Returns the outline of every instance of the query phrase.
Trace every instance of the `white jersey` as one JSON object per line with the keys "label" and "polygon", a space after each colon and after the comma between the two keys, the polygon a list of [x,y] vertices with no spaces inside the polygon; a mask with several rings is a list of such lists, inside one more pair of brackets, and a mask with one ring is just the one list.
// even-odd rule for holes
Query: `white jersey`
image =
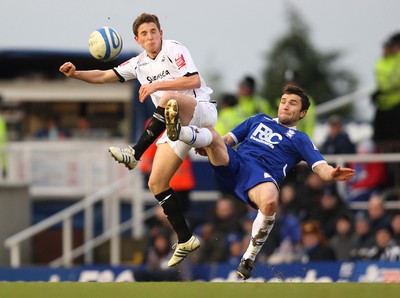
{"label": "white jersey", "polygon": [[[124,82],[128,80],[137,79],[142,84],[148,84],[154,82],[175,80],[188,74],[195,73],[199,73],[190,54],[186,47],[174,40],[163,40],[161,50],[155,59],[148,58],[146,51],[144,51],[137,56],[130,59],[113,69],[119,77],[121,82]],[[177,91],[177,92],[189,95],[198,100],[210,100],[210,94],[213,92],[211,88],[207,87],[203,79],[200,75],[201,85],[198,89],[183,90]],[[157,91],[150,95],[155,106],[158,106],[161,97],[164,91]]]}

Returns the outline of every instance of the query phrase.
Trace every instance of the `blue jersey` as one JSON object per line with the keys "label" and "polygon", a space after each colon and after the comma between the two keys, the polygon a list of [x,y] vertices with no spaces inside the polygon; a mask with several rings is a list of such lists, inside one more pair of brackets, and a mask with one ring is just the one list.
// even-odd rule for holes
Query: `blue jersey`
{"label": "blue jersey", "polygon": [[260,183],[267,182],[272,182],[279,186],[289,171],[293,169],[300,161],[305,161],[312,168],[321,163],[327,163],[311,140],[306,134],[295,129],[286,127],[280,124],[276,120],[264,114],[258,114],[243,122],[229,133],[238,145],[236,152],[228,146],[228,153],[230,157],[228,166],[214,167],[217,177],[221,186],[232,192],[238,198],[248,203],[247,191],[251,188]]}

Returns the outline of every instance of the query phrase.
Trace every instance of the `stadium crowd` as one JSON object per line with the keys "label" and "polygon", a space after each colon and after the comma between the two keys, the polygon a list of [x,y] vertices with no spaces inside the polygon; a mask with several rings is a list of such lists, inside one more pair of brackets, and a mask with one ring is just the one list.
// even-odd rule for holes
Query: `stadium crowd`
{"label": "stadium crowd", "polygon": [[[299,166],[281,188],[280,199],[280,206],[275,225],[262,252],[258,258],[258,262],[265,262],[271,264],[328,260],[346,261],[355,260],[367,260],[400,261],[400,209],[387,209],[384,204],[388,200],[399,200],[398,194],[386,188],[371,194],[366,202],[367,210],[357,210],[351,209],[346,199],[339,194],[336,184],[328,184],[320,179],[314,172]],[[216,202],[205,204],[192,202],[187,218],[202,243],[198,253],[194,255],[192,261],[199,263],[225,262],[236,264],[247,245],[252,222],[256,214],[256,210],[246,206],[229,195],[221,192],[221,196]],[[172,231],[165,220],[163,215],[160,211],[158,216],[148,223],[149,231],[149,248],[160,237],[167,235],[170,242],[174,242]],[[199,216],[199,208],[204,212]]]}
{"label": "stadium crowd", "polygon": [[[326,183],[310,170],[300,165],[290,176],[281,188],[279,209],[274,227],[257,259],[257,263],[276,264],[299,262],[306,263],[313,261],[350,261],[363,260],[400,261],[400,209],[385,209],[385,201],[399,200],[398,194],[392,191],[393,188],[389,186],[371,194],[366,202],[367,209],[359,210],[351,209],[346,197],[340,196],[335,183]],[[192,202],[186,213],[189,223],[201,241],[200,249],[189,256],[183,264],[198,263],[202,264],[221,263],[237,264],[247,247],[253,221],[257,213],[255,209],[248,207],[230,195],[221,192],[218,200],[206,203]],[[169,269],[166,264],[172,253],[170,245],[175,242],[174,235],[160,207],[156,216],[147,223],[149,231],[143,251],[143,264],[151,267],[149,278],[175,279],[183,269]]]}

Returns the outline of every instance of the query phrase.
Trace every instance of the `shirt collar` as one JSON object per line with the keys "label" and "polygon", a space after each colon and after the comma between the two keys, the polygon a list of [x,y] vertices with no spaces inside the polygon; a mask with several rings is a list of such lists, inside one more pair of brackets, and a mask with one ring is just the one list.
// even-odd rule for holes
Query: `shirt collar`
{"label": "shirt collar", "polygon": [[[280,124],[279,119],[278,117],[272,119],[279,124]],[[292,127],[287,127],[288,129],[292,129],[297,130],[297,127],[295,126],[290,126]]]}

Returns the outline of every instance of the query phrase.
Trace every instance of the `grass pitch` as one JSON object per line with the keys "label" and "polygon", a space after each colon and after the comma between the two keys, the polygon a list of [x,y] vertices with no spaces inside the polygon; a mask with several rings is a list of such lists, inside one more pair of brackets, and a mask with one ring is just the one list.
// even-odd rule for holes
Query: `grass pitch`
{"label": "grass pitch", "polygon": [[252,297],[301,298],[373,298],[380,297],[385,298],[400,297],[400,284],[366,283],[255,283],[247,282],[233,283],[225,282],[221,283],[203,282],[143,282],[121,283],[103,283],[61,282],[57,283],[43,282],[0,282],[0,297],[5,298],[46,297],[59,298],[68,297],[81,298],[92,297],[96,298],[107,297],[123,298],[127,297],[148,298],[156,297],[161,298],[211,298],[218,297],[241,298]]}

